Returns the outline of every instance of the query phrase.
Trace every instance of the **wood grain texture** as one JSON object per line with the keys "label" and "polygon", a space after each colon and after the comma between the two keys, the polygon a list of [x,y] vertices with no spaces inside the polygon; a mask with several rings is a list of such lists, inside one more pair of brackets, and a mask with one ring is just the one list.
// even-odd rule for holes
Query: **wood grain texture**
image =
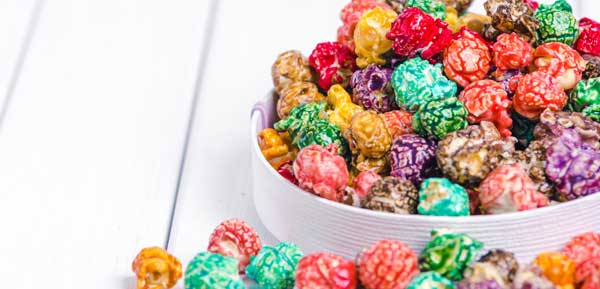
{"label": "wood grain texture", "polygon": [[165,244],[190,104],[195,84],[209,2],[196,0],[156,1],[114,0],[49,0],[44,7],[36,34],[25,62],[0,137],[0,218],[5,235],[0,241],[3,260],[0,264],[0,273],[7,288],[133,288],[132,260],[142,247]]}
{"label": "wood grain texture", "polygon": [[0,2],[0,124],[4,111],[4,107],[8,97],[12,92],[13,84],[16,79],[20,66],[21,62],[26,56],[28,46],[29,34],[34,31],[36,12],[36,0],[6,0]]}

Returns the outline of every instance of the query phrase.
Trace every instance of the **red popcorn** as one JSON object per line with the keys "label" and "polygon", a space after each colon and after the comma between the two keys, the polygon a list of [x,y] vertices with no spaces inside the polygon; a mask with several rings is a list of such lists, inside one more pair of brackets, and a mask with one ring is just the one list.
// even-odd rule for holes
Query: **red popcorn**
{"label": "red popcorn", "polygon": [[524,0],[525,3],[529,6],[530,6],[534,13],[536,11],[539,6],[539,3],[537,1],[531,0]]}
{"label": "red popcorn", "polygon": [[508,95],[501,84],[492,80],[487,79],[477,81],[470,84],[460,93],[459,98],[469,113],[467,120],[471,123],[479,123],[482,121],[489,121],[493,123],[503,137],[511,136],[512,120],[510,116],[509,109],[511,105]]}
{"label": "red popcorn", "polygon": [[580,289],[596,289],[600,288],[600,234],[598,233],[589,232],[575,237],[563,248],[562,253],[574,261],[576,269],[575,278],[576,283],[583,283]]}
{"label": "red popcorn", "polygon": [[376,7],[380,7],[386,9],[392,9],[388,5],[382,2],[375,0],[353,0],[345,6],[342,10],[340,15],[343,25],[338,28],[337,35],[337,42],[338,42],[348,47],[353,51],[355,46],[353,36],[356,25],[363,13],[372,9]]}
{"label": "red popcorn", "polygon": [[547,197],[536,190],[535,185],[526,172],[520,164],[514,163],[515,164],[503,165],[498,167],[487,176],[481,184],[479,190],[479,195],[482,209],[489,214],[497,214],[528,210],[543,207],[548,205],[549,201]]}
{"label": "red popcorn", "polygon": [[358,69],[355,62],[356,55],[348,47],[336,42],[324,42],[318,44],[309,57],[309,64],[319,75],[318,84],[322,89],[327,90],[334,84],[339,84],[345,87],[347,87],[353,72]]}
{"label": "red popcorn", "polygon": [[406,134],[410,134],[414,133],[412,126],[412,114],[402,110],[395,110],[393,111],[387,112],[383,114],[386,125],[393,139],[397,138],[399,136]]}
{"label": "red popcorn", "polygon": [[405,289],[413,277],[419,273],[416,254],[406,245],[400,241],[388,240],[381,240],[372,246],[363,250],[357,257],[357,264],[360,283],[367,289]]}
{"label": "red popcorn", "polygon": [[277,172],[283,177],[292,183],[296,185],[298,185],[298,181],[295,176],[293,172],[293,161],[291,160],[283,163],[278,167]]}
{"label": "red popcorn", "polygon": [[553,111],[561,111],[566,104],[567,100],[567,96],[554,77],[546,73],[537,71],[523,76],[519,78],[515,94],[513,98],[513,106],[515,111],[523,117],[533,120],[538,119],[541,113],[546,109],[550,109]]}
{"label": "red popcorn", "polygon": [[534,51],[531,45],[516,33],[512,33],[510,34],[502,34],[497,38],[497,42],[493,44],[492,48],[494,56],[494,62],[497,68],[495,75],[496,79],[500,77],[508,70],[513,70],[525,68],[533,61],[533,53]]}
{"label": "red popcorn", "polygon": [[424,59],[432,61],[432,58],[440,52],[452,42],[452,31],[448,28],[448,24],[423,12],[419,9],[415,7],[411,7],[402,12],[392,24],[391,30],[387,33],[386,37],[394,42],[392,46],[397,55],[413,58],[418,54]]}
{"label": "red popcorn", "polygon": [[600,23],[588,18],[582,18],[579,22],[579,30],[580,32],[579,37],[575,43],[574,46],[576,50],[584,54],[590,54],[596,56],[600,56]]}
{"label": "red popcorn", "polygon": [[464,27],[460,32],[455,35],[455,39],[451,43],[444,51],[443,57],[444,71],[447,77],[463,87],[467,86],[470,83],[485,78],[490,68],[490,63],[492,59],[491,53],[486,42],[476,33]]}
{"label": "red popcorn", "polygon": [[238,266],[239,272],[243,273],[246,267],[249,263],[251,257],[257,255],[262,247],[261,241],[257,232],[247,223],[240,219],[231,219],[223,222],[214,229],[210,237],[207,252],[216,253],[225,256],[233,257],[239,261]]}
{"label": "red popcorn", "polygon": [[354,179],[353,182],[354,190],[358,195],[361,201],[367,196],[370,190],[374,183],[382,178],[381,176],[370,170],[360,172]]}
{"label": "red popcorn", "polygon": [[329,144],[326,148],[319,145],[311,145],[306,147],[300,151],[293,165],[294,172],[301,188],[327,199],[338,202],[342,200],[343,192],[349,181],[349,173],[345,161],[341,156],[337,154],[339,147],[335,144]]}
{"label": "red popcorn", "polygon": [[355,289],[357,284],[356,269],[354,263],[336,255],[328,253],[317,253],[308,255],[299,260],[295,274],[295,286],[299,289]]}
{"label": "red popcorn", "polygon": [[534,64],[538,71],[544,72],[556,78],[561,87],[566,90],[572,89],[582,78],[582,74],[586,67],[586,62],[579,53],[566,44],[558,42],[552,42],[538,46],[534,53]]}

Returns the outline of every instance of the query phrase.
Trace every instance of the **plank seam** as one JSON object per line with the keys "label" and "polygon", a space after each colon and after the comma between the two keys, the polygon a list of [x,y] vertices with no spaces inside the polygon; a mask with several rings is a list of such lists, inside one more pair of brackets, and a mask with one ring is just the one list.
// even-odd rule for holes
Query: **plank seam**
{"label": "plank seam", "polygon": [[19,80],[22,69],[28,55],[32,41],[37,30],[38,23],[42,12],[44,0],[36,0],[28,22],[25,35],[20,46],[21,48],[17,57],[17,61],[14,66],[9,81],[8,86],[5,92],[5,97],[0,110],[0,132],[1,132],[6,115],[10,106],[12,97]]}
{"label": "plank seam", "polygon": [[211,46],[216,20],[218,9],[219,0],[211,0],[209,10],[202,46],[202,52],[199,59],[196,81],[195,81],[190,110],[188,118],[186,134],[185,135],[182,153],[179,162],[178,176],[176,184],[174,197],[171,208],[169,224],[167,229],[167,233],[164,245],[164,249],[168,250],[176,211],[178,198],[180,190],[187,157],[187,155],[193,129],[196,112],[196,108],[201,90]]}

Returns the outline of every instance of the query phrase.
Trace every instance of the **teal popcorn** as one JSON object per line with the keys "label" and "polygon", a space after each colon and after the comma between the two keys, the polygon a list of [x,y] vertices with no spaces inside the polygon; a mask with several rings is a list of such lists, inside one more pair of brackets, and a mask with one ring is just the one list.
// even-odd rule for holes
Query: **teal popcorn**
{"label": "teal popcorn", "polygon": [[600,122],[600,104],[593,104],[583,109],[582,112],[585,116],[597,122]]}
{"label": "teal popcorn", "polygon": [[455,96],[457,92],[457,84],[447,79],[442,72],[442,65],[438,63],[434,65],[419,57],[415,57],[406,61],[395,68],[392,74],[392,79],[391,83],[396,95],[396,102],[398,106],[412,113],[416,112],[421,106],[432,100],[438,100]]}
{"label": "teal popcorn", "polygon": [[426,272],[415,276],[409,284],[407,289],[456,289],[455,285],[449,280],[440,274],[435,272]]}
{"label": "teal popcorn", "polygon": [[434,271],[451,280],[457,281],[462,279],[464,272],[476,256],[479,250],[483,248],[483,243],[464,234],[453,233],[446,230],[432,230],[432,238],[428,243],[419,256],[419,264],[421,271]]}
{"label": "teal popcorn", "polygon": [[448,97],[448,98],[437,100],[432,100],[421,106],[413,116],[412,127],[417,133],[423,136],[433,136],[440,140],[447,134],[467,127],[468,123],[466,119],[468,112],[462,103],[455,97]]}
{"label": "teal popcorn", "polygon": [[238,262],[235,258],[222,256],[214,253],[203,252],[196,255],[189,263],[185,272],[185,289],[246,289],[244,282],[238,274]]}
{"label": "teal popcorn", "polygon": [[294,286],[294,275],[297,265],[303,254],[297,245],[283,242],[274,247],[264,246],[256,257],[255,255],[246,269],[246,276],[256,281],[259,286],[263,289],[292,289]]}
{"label": "teal popcorn", "polygon": [[572,12],[572,7],[564,0],[557,0],[552,4],[540,4],[534,15],[534,17],[541,23],[536,32],[537,40],[538,44],[553,42],[561,42],[570,46],[572,46],[578,35],[578,26],[577,21]]}
{"label": "teal popcorn", "polygon": [[596,105],[600,105],[600,78],[591,78],[591,79],[579,81],[575,87],[572,91],[569,98],[569,107],[572,111],[581,112],[589,106]]}
{"label": "teal popcorn", "polygon": [[338,154],[345,155],[348,150],[348,143],[344,138],[340,129],[338,126],[330,123],[324,119],[319,119],[308,125],[307,129],[303,133],[299,135],[297,145],[301,149],[312,144],[317,144],[324,147],[334,142],[338,147]]}
{"label": "teal popcorn", "polygon": [[428,14],[436,18],[443,20],[446,18],[446,5],[442,2],[435,0],[406,0],[405,7],[416,7]]}
{"label": "teal popcorn", "polygon": [[465,189],[459,185],[454,184],[445,178],[429,178],[422,183],[419,193],[419,199],[418,212],[422,215],[445,216],[469,216],[469,198]]}

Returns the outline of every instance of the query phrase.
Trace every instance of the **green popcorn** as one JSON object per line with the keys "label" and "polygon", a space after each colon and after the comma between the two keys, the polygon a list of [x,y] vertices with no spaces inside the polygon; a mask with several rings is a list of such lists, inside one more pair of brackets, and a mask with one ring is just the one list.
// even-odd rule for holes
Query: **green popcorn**
{"label": "green popcorn", "polygon": [[569,102],[569,106],[570,110],[578,112],[582,112],[586,107],[593,105],[600,105],[600,78],[592,78],[588,80],[580,80],[572,91],[570,95]]}
{"label": "green popcorn", "polygon": [[441,139],[447,134],[467,127],[468,123],[466,119],[468,112],[462,103],[455,97],[449,97],[441,100],[432,100],[423,105],[419,109],[413,116],[412,126],[415,131],[421,135],[426,136],[434,136],[439,139]]}
{"label": "green popcorn", "polygon": [[426,272],[415,276],[409,284],[407,288],[408,289],[452,289],[456,288],[454,284],[449,280],[441,275],[435,272]]}
{"label": "green popcorn", "polygon": [[303,254],[297,245],[290,243],[280,243],[274,247],[264,246],[257,256],[252,257],[251,261],[246,270],[246,276],[255,280],[262,289],[290,289],[294,287],[294,275],[297,265]]}
{"label": "green popcorn", "polygon": [[432,100],[438,100],[455,96],[457,92],[457,87],[456,83],[447,79],[443,74],[441,64],[433,65],[427,61],[419,57],[415,57],[406,61],[393,70],[391,83],[396,95],[395,101],[399,106],[412,113],[416,111],[423,105]]}
{"label": "green popcorn", "polygon": [[303,148],[313,144],[317,144],[324,147],[334,142],[338,147],[338,154],[345,155],[348,150],[348,144],[338,126],[330,123],[324,119],[319,119],[309,124],[304,132],[299,135],[297,144],[299,148]]}
{"label": "green popcorn", "polygon": [[434,230],[431,232],[432,238],[420,254],[419,261],[421,271],[434,271],[451,280],[457,281],[462,279],[464,271],[470,264],[476,256],[479,250],[483,248],[483,243],[470,237],[465,234],[457,234],[444,230]]}
{"label": "green popcorn", "polygon": [[310,102],[294,107],[290,112],[289,116],[285,119],[281,120],[274,124],[274,129],[278,131],[283,131],[287,130],[289,133],[293,143],[297,145],[299,141],[300,136],[305,133],[311,123],[317,120],[321,111],[323,111],[326,106],[326,102]]}
{"label": "green popcorn", "polygon": [[238,273],[238,262],[235,258],[222,256],[214,253],[203,252],[196,255],[189,263],[185,272],[185,289],[246,289],[245,285]]}
{"label": "green popcorn", "polygon": [[571,6],[564,0],[557,0],[552,4],[540,4],[534,15],[535,18],[539,20],[540,25],[536,32],[538,46],[540,44],[551,42],[561,42],[571,46],[577,38],[579,31],[577,21],[572,12]]}
{"label": "green popcorn", "polygon": [[419,199],[418,212],[422,215],[445,216],[467,216],[470,214],[469,209],[469,198],[465,189],[459,185],[454,184],[445,178],[429,178],[422,183],[419,193]]}
{"label": "green popcorn", "polygon": [[446,18],[446,5],[443,3],[436,0],[407,0],[404,7],[416,7],[428,14],[436,18],[443,20]]}
{"label": "green popcorn", "polygon": [[600,122],[600,104],[594,104],[587,107],[582,110],[582,113],[586,116],[597,122]]}

